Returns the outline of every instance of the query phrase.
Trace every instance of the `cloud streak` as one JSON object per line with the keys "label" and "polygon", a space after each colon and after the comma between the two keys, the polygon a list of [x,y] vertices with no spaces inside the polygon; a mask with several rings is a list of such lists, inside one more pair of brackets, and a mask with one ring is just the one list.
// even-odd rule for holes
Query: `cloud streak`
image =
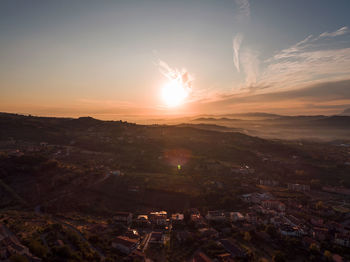
{"label": "cloud streak", "polygon": [[334,37],[344,35],[348,33],[348,28],[349,27],[345,26],[333,32],[325,32],[321,34],[320,33],[320,37]]}
{"label": "cloud streak", "polygon": [[234,65],[236,68],[238,72],[240,72],[240,68],[239,53],[240,47],[243,39],[243,35],[239,33],[234,37],[233,42],[233,59]]}
{"label": "cloud streak", "polygon": [[276,112],[288,114],[303,114],[307,113],[318,114],[336,114],[340,112],[345,108],[350,107],[350,80],[342,80],[344,81],[326,82],[315,84],[311,84],[299,89],[284,91],[278,91],[260,94],[256,93],[226,94],[219,94],[216,96],[216,100],[204,101],[195,105],[197,110],[201,112],[205,112],[209,113],[220,108],[221,112],[219,113],[236,112],[248,112],[255,111]]}
{"label": "cloud streak", "polygon": [[[338,44],[337,37],[347,34],[347,27],[343,27],[333,32],[325,32],[315,37],[310,35],[303,40],[294,45],[275,54],[273,58],[268,60],[266,64],[266,69],[260,77],[260,82],[266,85],[270,85],[274,88],[290,88],[301,87],[306,84],[317,83],[324,81],[333,81],[345,79],[350,75],[350,49],[346,45],[342,46]],[[326,37],[331,39],[324,40]]]}
{"label": "cloud streak", "polygon": [[[311,35],[291,46],[276,53],[271,57],[260,63],[258,53],[248,48],[241,47],[241,42],[235,41],[240,44],[233,47],[235,68],[239,62],[244,70],[238,70],[238,72],[244,71],[245,77],[245,89],[256,92],[271,92],[300,88],[310,84],[320,83],[326,81],[337,81],[347,79],[350,74],[350,49],[349,47],[350,39],[345,37],[349,32],[348,27],[344,26],[333,32],[325,32],[315,36]],[[343,35],[342,41],[337,40]]]}
{"label": "cloud streak", "polygon": [[247,88],[252,88],[257,84],[257,80],[259,75],[259,64],[260,64],[258,56],[259,56],[258,52],[255,51],[249,48],[246,48],[242,51],[241,56],[241,61],[242,65],[245,75],[245,83]]}

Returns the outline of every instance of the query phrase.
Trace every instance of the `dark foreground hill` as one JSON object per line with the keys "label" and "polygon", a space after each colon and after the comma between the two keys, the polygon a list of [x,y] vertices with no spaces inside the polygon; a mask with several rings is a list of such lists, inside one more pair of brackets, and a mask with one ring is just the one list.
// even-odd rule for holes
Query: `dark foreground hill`
{"label": "dark foreground hill", "polygon": [[101,121],[86,116],[78,119],[37,117],[8,114],[0,114],[0,151],[1,207],[9,207],[20,206],[31,209],[38,206],[51,212],[70,210],[79,210],[89,212],[109,212],[115,210],[139,210],[163,208],[177,210],[193,205],[210,207],[214,205],[218,207],[234,203],[240,193],[244,193],[261,178],[277,179],[284,184],[288,182],[315,183],[319,186],[323,184],[350,185],[349,172],[347,147],[331,144],[301,141],[268,140],[250,136],[213,125],[181,125],[177,126],[159,125],[138,125],[121,121]]}

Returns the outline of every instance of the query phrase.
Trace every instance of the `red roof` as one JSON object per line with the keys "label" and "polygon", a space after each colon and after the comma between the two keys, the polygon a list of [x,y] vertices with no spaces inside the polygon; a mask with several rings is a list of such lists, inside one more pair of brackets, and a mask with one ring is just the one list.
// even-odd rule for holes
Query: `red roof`
{"label": "red roof", "polygon": [[332,257],[334,262],[343,262],[343,258],[339,255],[338,254],[334,254]]}
{"label": "red roof", "polygon": [[138,242],[138,240],[137,239],[133,239],[123,236],[118,236],[113,242],[113,243],[122,245],[127,247],[130,248],[137,244]]}
{"label": "red roof", "polygon": [[162,236],[163,236],[162,232],[153,232],[152,231],[150,240],[153,241],[160,241],[162,240]]}
{"label": "red roof", "polygon": [[193,259],[194,262],[211,262],[212,260],[207,256],[203,253],[201,252],[197,252],[199,253],[196,253]]}

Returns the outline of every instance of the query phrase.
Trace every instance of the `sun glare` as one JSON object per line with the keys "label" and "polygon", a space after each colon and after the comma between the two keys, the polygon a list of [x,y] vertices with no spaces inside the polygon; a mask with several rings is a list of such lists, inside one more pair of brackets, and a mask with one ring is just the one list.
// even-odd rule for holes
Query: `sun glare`
{"label": "sun glare", "polygon": [[181,105],[185,100],[188,95],[188,92],[181,82],[175,79],[164,85],[162,89],[162,97],[165,104],[169,107],[175,107]]}

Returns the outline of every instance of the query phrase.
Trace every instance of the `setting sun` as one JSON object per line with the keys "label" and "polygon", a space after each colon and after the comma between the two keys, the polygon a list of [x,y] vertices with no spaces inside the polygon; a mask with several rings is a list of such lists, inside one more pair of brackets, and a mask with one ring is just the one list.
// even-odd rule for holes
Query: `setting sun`
{"label": "setting sun", "polygon": [[184,102],[188,95],[188,92],[181,82],[175,79],[164,85],[162,89],[162,98],[165,104],[169,107],[175,107],[180,105]]}

